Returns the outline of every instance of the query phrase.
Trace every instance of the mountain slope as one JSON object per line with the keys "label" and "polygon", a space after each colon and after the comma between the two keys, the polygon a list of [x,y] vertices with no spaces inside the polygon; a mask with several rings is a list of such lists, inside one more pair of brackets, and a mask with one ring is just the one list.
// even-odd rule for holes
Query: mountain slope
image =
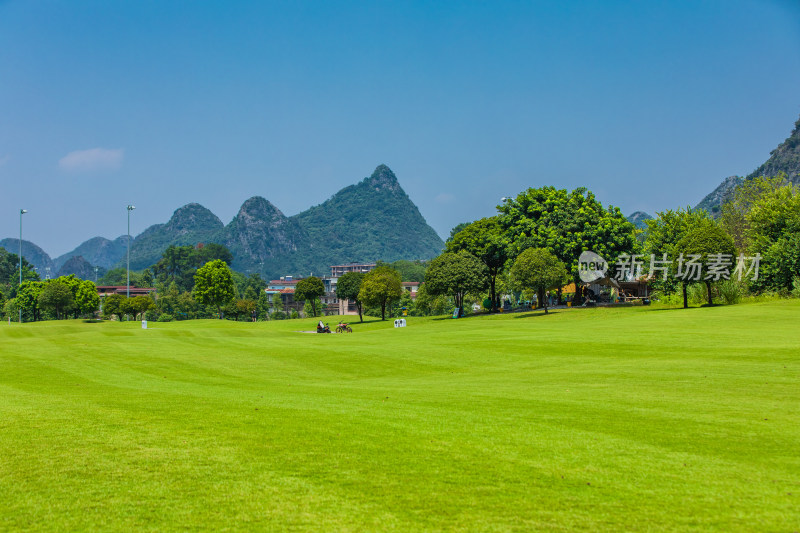
{"label": "mountain slope", "polygon": [[638,229],[646,229],[647,227],[646,220],[653,219],[653,217],[647,213],[641,211],[637,211],[625,218],[634,225]]}
{"label": "mountain slope", "polygon": [[371,176],[354,185],[344,188],[328,200],[293,217],[305,231],[307,238],[298,249],[297,265],[318,272],[326,272],[331,264],[355,261],[414,259],[427,259],[438,255],[444,246],[443,241],[427,223],[417,208],[400,186],[394,173],[385,165],[379,165]]}
{"label": "mountain slope", "polygon": [[770,152],[770,156],[767,161],[746,177],[732,176],[725,179],[713,192],[707,195],[694,209],[705,209],[715,216],[719,214],[721,205],[731,198],[736,187],[745,181],[762,176],[774,177],[781,173],[785,173],[788,181],[795,185],[800,185],[800,119],[797,120],[790,136],[775,149]]}
{"label": "mountain slope", "polygon": [[[22,239],[22,255],[28,262],[34,266],[41,279],[45,279],[47,272],[47,268],[50,268],[51,277],[55,274],[56,269],[54,263],[49,255],[37,245],[29,241]],[[15,254],[19,253],[19,238],[7,238],[0,241],[0,247],[4,248],[9,252]]]}
{"label": "mountain slope", "polygon": [[80,256],[86,261],[92,265],[101,267],[107,269],[119,261],[125,256],[127,249],[127,236],[123,235],[112,241],[103,237],[95,237],[84,242],[73,250],[54,259],[55,266],[60,269],[70,258]]}
{"label": "mountain slope", "polygon": [[[353,261],[393,261],[399,259],[427,259],[438,255],[444,244],[400,186],[394,173],[384,165],[379,165],[371,176],[338,192],[326,201],[292,217],[287,217],[265,198],[256,196],[246,200],[230,224],[225,225],[211,211],[196,203],[188,204],[176,210],[167,223],[152,225],[134,239],[131,245],[131,269],[139,270],[155,264],[169,245],[194,245],[213,242],[226,245],[234,255],[233,268],[241,272],[257,272],[270,277],[286,274],[306,275],[312,272],[320,276],[328,273],[330,265]],[[112,241],[99,237],[88,240],[72,251],[58,258],[58,265],[63,267],[71,260],[70,270],[79,271],[93,279],[93,266],[108,267],[126,267],[127,235]],[[40,248],[23,248],[23,255],[36,266],[49,266],[55,272],[54,263]],[[17,239],[7,239],[11,250],[16,249]]]}
{"label": "mountain slope", "polygon": [[98,277],[102,277],[106,269],[98,267],[97,273],[95,273],[95,267],[87,261],[82,256],[78,255],[69,258],[59,269],[56,276],[67,276],[71,274],[81,279],[94,281]]}
{"label": "mountain slope", "polygon": [[[224,226],[220,219],[209,210],[198,203],[190,203],[176,210],[170,220],[165,224],[158,224],[151,226],[135,238],[131,245],[130,259],[131,269],[137,270],[146,268],[156,263],[161,257],[164,250],[171,245],[194,245],[200,242],[215,242],[214,237]],[[125,266],[126,259],[123,255],[116,266]]]}
{"label": "mountain slope", "polygon": [[287,258],[296,252],[298,246],[304,239],[304,234],[296,220],[289,219],[278,209],[264,198],[257,196],[249,199],[243,204],[234,219],[219,233],[214,237],[215,241],[227,246],[234,256],[233,269],[244,272],[262,271],[262,265],[266,262],[268,270],[277,270],[287,265]]}

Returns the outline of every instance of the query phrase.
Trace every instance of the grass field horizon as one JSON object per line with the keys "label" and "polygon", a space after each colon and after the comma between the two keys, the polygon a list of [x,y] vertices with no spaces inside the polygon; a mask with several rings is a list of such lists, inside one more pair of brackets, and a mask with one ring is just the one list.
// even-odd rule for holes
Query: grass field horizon
{"label": "grass field horizon", "polygon": [[800,529],[800,339],[800,300],[788,300],[754,304],[683,309],[656,308],[576,309],[451,319],[408,317],[408,328],[392,328],[392,321],[353,322],[354,334],[321,335],[298,332],[313,329],[316,319],[248,323],[213,320],[154,323],[146,331],[137,323],[67,321],[0,325],[0,530],[116,530],[273,529],[358,531],[369,530],[645,530],[794,531]]}

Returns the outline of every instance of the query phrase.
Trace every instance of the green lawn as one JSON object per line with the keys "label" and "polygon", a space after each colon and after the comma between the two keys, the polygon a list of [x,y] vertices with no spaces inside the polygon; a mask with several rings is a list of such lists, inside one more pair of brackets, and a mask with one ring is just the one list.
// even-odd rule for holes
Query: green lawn
{"label": "green lawn", "polygon": [[451,320],[409,318],[407,329],[394,329],[391,322],[356,323],[351,335],[319,335],[296,332],[313,329],[313,319],[252,324],[215,321],[152,323],[146,331],[137,323],[84,323],[79,321],[0,325],[0,530],[398,530],[646,530],[797,531],[800,521],[800,300],[685,310],[641,308],[572,310]]}

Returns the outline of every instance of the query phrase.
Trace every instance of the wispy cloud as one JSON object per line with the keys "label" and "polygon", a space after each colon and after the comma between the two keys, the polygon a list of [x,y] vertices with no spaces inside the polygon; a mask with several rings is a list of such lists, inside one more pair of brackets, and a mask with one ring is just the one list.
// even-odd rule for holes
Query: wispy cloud
{"label": "wispy cloud", "polygon": [[438,195],[433,199],[438,203],[443,204],[448,204],[453,202],[455,198],[453,194],[447,193],[441,193]]}
{"label": "wispy cloud", "polygon": [[69,153],[59,160],[59,167],[63,170],[71,172],[98,171],[99,170],[117,170],[121,166],[124,154],[124,149],[119,149],[91,148],[93,149],[74,151]]}

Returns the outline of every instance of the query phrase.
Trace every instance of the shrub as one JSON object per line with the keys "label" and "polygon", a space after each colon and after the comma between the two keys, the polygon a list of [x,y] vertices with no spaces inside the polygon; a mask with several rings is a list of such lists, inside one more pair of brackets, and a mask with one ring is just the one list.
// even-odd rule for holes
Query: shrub
{"label": "shrub", "polygon": [[719,283],[717,287],[718,289],[719,295],[726,304],[736,304],[741,301],[742,291],[739,283],[732,280],[726,280]]}
{"label": "shrub", "polygon": [[148,321],[157,321],[159,317],[159,313],[155,309],[151,309],[146,311],[144,315],[144,319]]}
{"label": "shrub", "polygon": [[281,311],[276,311],[271,314],[271,319],[274,320],[283,320],[287,318],[287,316],[285,312]]}
{"label": "shrub", "polygon": [[170,322],[174,320],[174,318],[171,314],[165,313],[161,315],[160,315],[157,320],[159,322]]}

